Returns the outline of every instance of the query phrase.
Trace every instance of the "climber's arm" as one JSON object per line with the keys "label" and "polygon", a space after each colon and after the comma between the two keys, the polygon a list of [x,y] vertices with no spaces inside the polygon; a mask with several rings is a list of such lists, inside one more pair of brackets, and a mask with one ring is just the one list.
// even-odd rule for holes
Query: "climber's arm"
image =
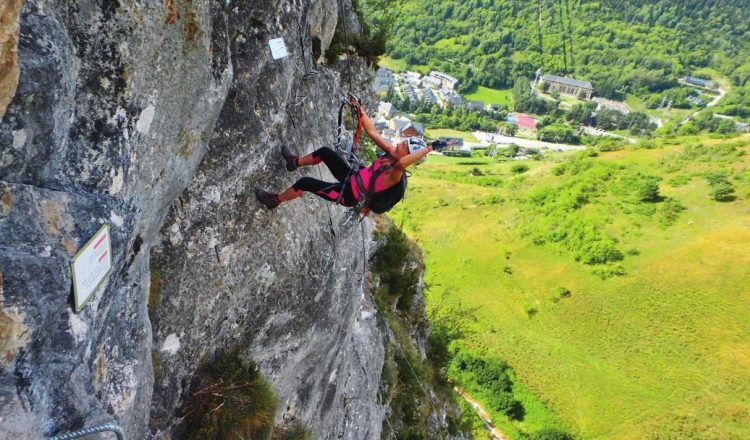
{"label": "climber's arm", "polygon": [[367,114],[363,106],[359,108],[362,116],[362,121],[364,130],[376,145],[385,152],[392,156],[395,154],[395,146],[384,138],[377,130],[373,121]]}
{"label": "climber's arm", "polygon": [[427,148],[423,148],[413,153],[407,155],[398,160],[395,167],[405,170],[409,166],[419,161],[428,154],[434,150],[431,144]]}

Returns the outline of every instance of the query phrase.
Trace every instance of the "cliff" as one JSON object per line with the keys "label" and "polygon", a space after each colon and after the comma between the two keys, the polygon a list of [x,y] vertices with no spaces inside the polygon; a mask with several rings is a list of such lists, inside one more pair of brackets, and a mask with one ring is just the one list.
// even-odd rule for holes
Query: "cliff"
{"label": "cliff", "polygon": [[[302,420],[317,438],[379,439],[384,411],[377,398],[384,350],[373,307],[362,287],[372,225],[340,226],[346,211],[309,196],[268,213],[255,201],[251,190],[257,185],[280,191],[302,175],[321,176],[316,168],[288,174],[282,166],[278,148],[284,143],[300,154],[331,143],[339,99],[352,87],[362,93],[371,73],[357,57],[330,68],[318,64],[344,14],[349,32],[358,30],[348,0],[342,6],[331,0],[256,0],[74,1],[18,0],[0,8],[3,63],[0,76],[0,242],[0,438],[41,438],[110,421],[119,422],[128,438],[170,438],[194,372],[220,352],[239,348],[272,382],[283,402],[279,420]],[[104,223],[111,227],[112,269],[103,286],[80,312],[73,311],[71,259]],[[280,59],[272,58],[268,41],[282,37],[290,55]]]}

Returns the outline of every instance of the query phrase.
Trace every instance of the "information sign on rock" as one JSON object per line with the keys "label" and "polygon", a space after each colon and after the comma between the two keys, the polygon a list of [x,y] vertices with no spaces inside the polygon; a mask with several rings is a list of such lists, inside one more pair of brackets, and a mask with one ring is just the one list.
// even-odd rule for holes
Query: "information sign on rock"
{"label": "information sign on rock", "polygon": [[79,251],[75,256],[71,264],[71,269],[73,278],[75,307],[76,311],[80,311],[93,294],[102,284],[106,279],[110,272],[112,264],[111,255],[111,245],[109,224],[105,224],[99,230]]}
{"label": "information sign on rock", "polygon": [[283,40],[283,38],[276,38],[278,39],[273,39],[269,41],[269,46],[270,46],[273,59],[279,59],[288,56],[287,49]]}

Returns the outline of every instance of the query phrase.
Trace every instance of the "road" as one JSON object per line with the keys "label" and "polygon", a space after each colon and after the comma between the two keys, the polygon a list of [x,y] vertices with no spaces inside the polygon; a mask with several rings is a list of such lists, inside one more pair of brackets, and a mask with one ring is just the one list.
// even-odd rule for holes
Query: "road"
{"label": "road", "polygon": [[553,143],[536,140],[532,140],[521,138],[501,135],[478,131],[473,132],[473,134],[480,142],[475,144],[464,143],[469,146],[481,146],[485,147],[491,143],[496,143],[500,145],[506,145],[515,144],[521,147],[527,148],[546,149],[557,151],[580,150],[585,150],[586,146]]}
{"label": "road", "polygon": [[632,138],[605,131],[594,127],[584,126],[582,128],[584,133],[595,136],[606,137],[610,137],[623,140],[631,144],[636,144],[637,140]]}
{"label": "road", "polygon": [[493,440],[507,440],[508,438],[494,426],[489,415],[479,402],[472,398],[466,391],[461,388],[454,386],[454,391],[470,404],[475,410],[477,414],[483,421]]}
{"label": "road", "polygon": [[[693,113],[680,123],[680,125],[683,125],[689,121],[698,114],[704,110],[710,108],[714,106],[725,96],[727,92],[720,85],[718,89],[719,94],[710,102],[704,108]],[[690,84],[680,81],[684,84],[690,86]]]}

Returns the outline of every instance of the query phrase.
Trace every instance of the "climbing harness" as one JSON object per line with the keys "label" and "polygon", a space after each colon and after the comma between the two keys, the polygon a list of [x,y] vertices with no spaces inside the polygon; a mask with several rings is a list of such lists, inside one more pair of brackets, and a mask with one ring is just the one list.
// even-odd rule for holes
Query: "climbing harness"
{"label": "climbing harness", "polygon": [[[357,97],[350,92],[347,98],[342,98],[339,110],[334,145],[335,148],[339,153],[344,155],[349,166],[349,171],[343,183],[345,187],[351,184],[352,175],[359,177],[359,169],[365,166],[360,156],[359,144],[362,130],[364,126],[363,121],[363,115],[361,109],[361,103]],[[345,129],[345,111],[348,107],[350,109],[352,117],[356,122],[352,137],[352,143],[350,148],[344,148],[342,140],[342,135]],[[342,224],[348,224],[352,223],[354,218],[358,218],[360,223],[364,217],[359,218],[360,214],[360,209],[365,207],[361,202],[350,208],[348,215],[342,220]],[[341,191],[336,201],[339,205],[343,196],[344,191]]]}
{"label": "climbing harness", "polygon": [[97,433],[106,432],[114,432],[118,440],[125,440],[124,434],[120,426],[114,423],[108,423],[92,427],[80,429],[76,431],[58,435],[50,438],[49,440],[69,440]]}

